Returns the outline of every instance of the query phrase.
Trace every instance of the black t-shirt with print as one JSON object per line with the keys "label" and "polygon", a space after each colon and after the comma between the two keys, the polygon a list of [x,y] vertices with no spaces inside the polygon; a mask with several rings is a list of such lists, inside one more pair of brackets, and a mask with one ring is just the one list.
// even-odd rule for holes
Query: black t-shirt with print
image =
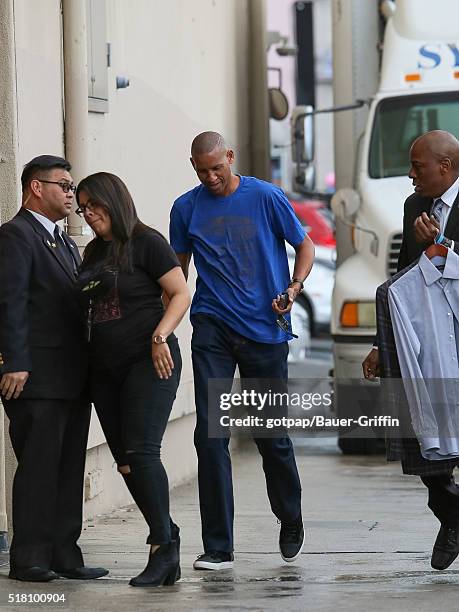
{"label": "black t-shirt with print", "polygon": [[[87,299],[91,299],[91,314],[90,352],[92,366],[97,369],[116,367],[151,354],[151,338],[153,332],[164,314],[164,308],[161,297],[162,289],[157,281],[161,277],[175,267],[180,265],[174,252],[166,240],[159,234],[153,231],[136,234],[132,240],[132,254],[133,272],[103,271],[89,268],[84,270],[80,279],[84,281],[82,292]],[[110,243],[105,243],[105,255]]]}

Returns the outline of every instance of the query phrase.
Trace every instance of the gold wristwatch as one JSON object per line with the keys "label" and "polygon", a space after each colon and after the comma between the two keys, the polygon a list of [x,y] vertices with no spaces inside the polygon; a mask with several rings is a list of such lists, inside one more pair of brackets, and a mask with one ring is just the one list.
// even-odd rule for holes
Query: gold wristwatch
{"label": "gold wristwatch", "polygon": [[152,342],[156,344],[163,344],[167,342],[167,336],[159,334],[152,337]]}

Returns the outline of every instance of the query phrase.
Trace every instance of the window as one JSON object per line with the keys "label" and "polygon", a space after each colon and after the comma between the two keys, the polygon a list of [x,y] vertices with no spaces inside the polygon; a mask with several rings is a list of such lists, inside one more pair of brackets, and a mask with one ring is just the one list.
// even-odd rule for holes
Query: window
{"label": "window", "polygon": [[94,112],[103,113],[108,112],[108,73],[109,59],[107,37],[106,0],[86,0],[87,44],[88,68],[88,107],[90,112]]}
{"label": "window", "polygon": [[413,141],[422,134],[428,131],[438,129],[447,130],[459,138],[459,92],[444,92],[437,94],[430,94],[412,95],[382,100],[377,107],[370,146],[369,163],[369,174],[371,178],[383,178],[408,175],[409,169],[409,150]]}

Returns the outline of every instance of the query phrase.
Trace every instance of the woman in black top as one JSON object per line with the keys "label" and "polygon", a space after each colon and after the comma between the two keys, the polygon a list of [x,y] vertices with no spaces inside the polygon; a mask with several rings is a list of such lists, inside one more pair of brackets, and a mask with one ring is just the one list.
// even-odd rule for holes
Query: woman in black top
{"label": "woman in black top", "polygon": [[[151,546],[148,564],[142,573],[129,582],[134,586],[156,586],[173,583],[180,577],[179,556],[179,529],[170,519],[168,480],[160,455],[161,442],[180,380],[181,362],[178,340],[172,333],[189,307],[190,299],[185,279],[175,254],[163,236],[140,221],[127,187],[116,175],[100,172],[87,177],[77,186],[78,213],[83,216],[96,235],[85,250],[78,284],[88,311],[88,337],[90,345],[91,381],[92,398],[109,446],[127,486],[148,524],[150,531],[147,541]],[[163,307],[162,294],[167,295],[167,309]]]}

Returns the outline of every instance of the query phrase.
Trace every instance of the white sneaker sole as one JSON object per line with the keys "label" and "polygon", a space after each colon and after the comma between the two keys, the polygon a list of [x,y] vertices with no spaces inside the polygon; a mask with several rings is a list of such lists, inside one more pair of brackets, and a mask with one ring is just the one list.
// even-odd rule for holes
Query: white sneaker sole
{"label": "white sneaker sole", "polygon": [[224,562],[218,563],[214,563],[202,561],[195,561],[193,564],[193,569],[198,570],[213,570],[215,571],[227,569],[233,569],[233,561]]}
{"label": "white sneaker sole", "polygon": [[281,551],[280,552],[282,558],[285,562],[289,563],[293,562],[297,560],[301,554],[305,543],[305,535],[303,538],[303,541],[300,548],[298,552],[294,557],[288,558],[284,557]]}

